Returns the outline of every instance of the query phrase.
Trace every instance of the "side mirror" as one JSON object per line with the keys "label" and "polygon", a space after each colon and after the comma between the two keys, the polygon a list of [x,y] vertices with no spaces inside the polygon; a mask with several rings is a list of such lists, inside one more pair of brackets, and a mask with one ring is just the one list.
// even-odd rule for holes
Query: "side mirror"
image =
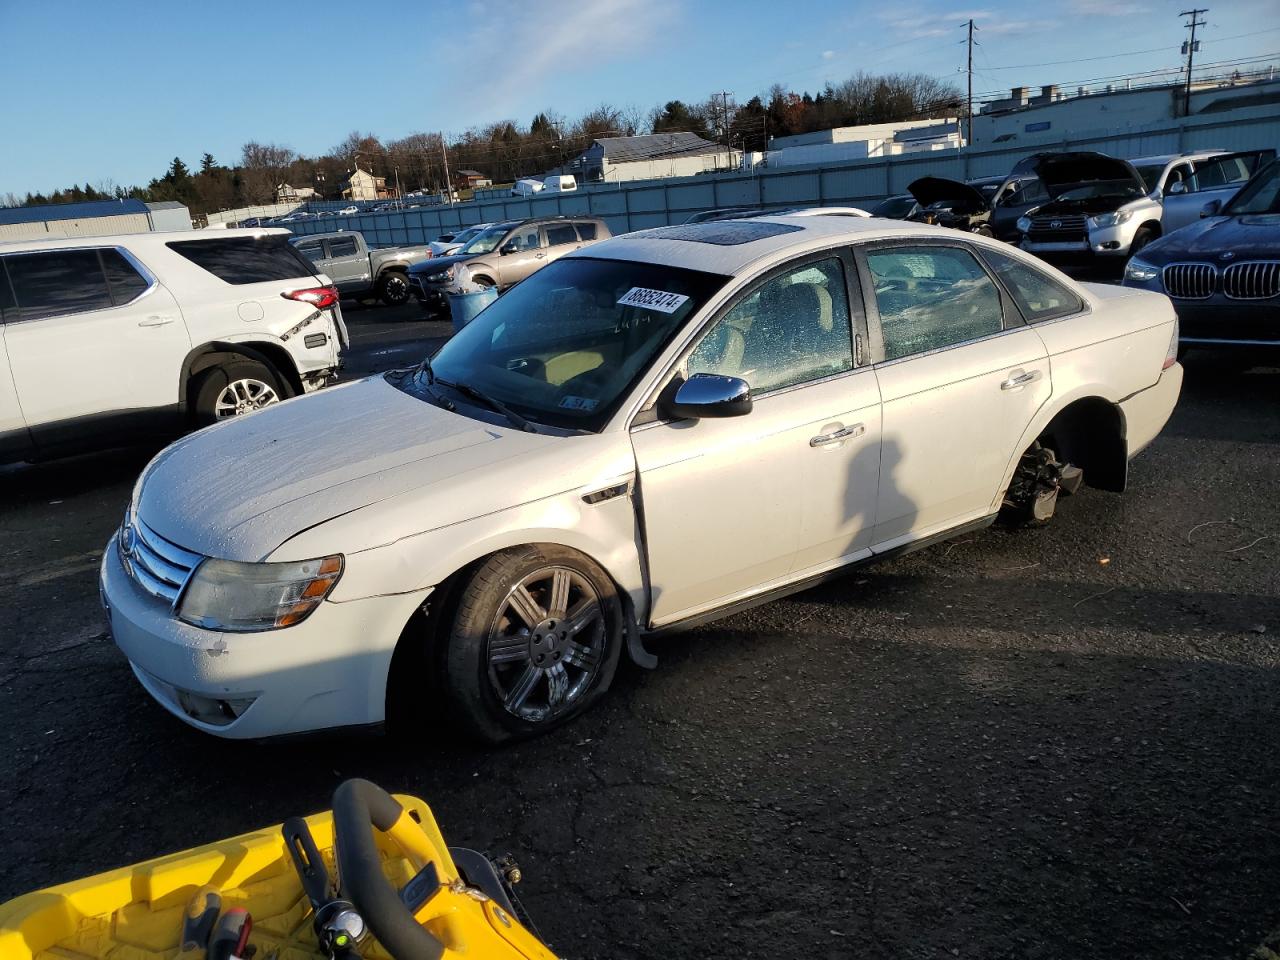
{"label": "side mirror", "polygon": [[513,240],[503,245],[500,249],[500,254],[503,256],[509,255],[517,253],[519,248],[517,243]]}
{"label": "side mirror", "polygon": [[1185,181],[1177,181],[1169,185],[1167,192],[1170,195],[1181,195],[1188,192]]}
{"label": "side mirror", "polygon": [[1218,214],[1222,206],[1222,201],[1219,199],[1214,199],[1206,203],[1200,211],[1200,217],[1205,218],[1215,216]]}
{"label": "side mirror", "polygon": [[736,417],[750,413],[753,405],[749,384],[741,378],[700,373],[679,384],[673,395],[660,401],[658,405],[659,414],[668,419],[692,419]]}

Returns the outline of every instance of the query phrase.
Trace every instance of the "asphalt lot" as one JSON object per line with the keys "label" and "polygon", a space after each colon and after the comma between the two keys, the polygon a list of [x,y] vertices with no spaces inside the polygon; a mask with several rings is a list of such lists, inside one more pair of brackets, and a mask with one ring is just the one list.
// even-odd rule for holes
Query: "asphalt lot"
{"label": "asphalt lot", "polygon": [[[0,752],[10,773],[0,781],[0,898],[322,809],[339,781],[354,774],[429,800],[450,842],[516,855],[524,868],[526,905],[559,954],[568,957],[1244,957],[1280,920],[1280,819],[1273,796],[1280,777],[1280,657],[1280,368],[1191,354],[1182,403],[1162,437],[1134,463],[1125,496],[1089,491],[1063,502],[1048,528],[1013,531],[996,526],[662,642],[657,672],[623,669],[607,702],[575,724],[539,741],[487,753],[456,743],[449,728],[425,728],[401,739],[332,737],[256,745],[222,742],[191,731],[149,701],[106,636],[96,593],[96,562],[152,449],[0,472]],[[448,326],[377,308],[348,311],[355,347],[348,375],[412,363]]]}

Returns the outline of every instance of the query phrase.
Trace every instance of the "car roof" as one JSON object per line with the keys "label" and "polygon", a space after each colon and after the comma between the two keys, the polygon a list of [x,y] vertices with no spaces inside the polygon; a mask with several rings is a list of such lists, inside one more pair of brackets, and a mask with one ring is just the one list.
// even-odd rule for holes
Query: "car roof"
{"label": "car roof", "polygon": [[1140,164],[1151,165],[1162,164],[1166,165],[1176,161],[1206,159],[1224,154],[1225,150],[1210,150],[1173,154],[1157,155],[1132,159],[1128,161],[1135,165]]}
{"label": "car roof", "polygon": [[175,241],[189,241],[207,239],[222,239],[230,237],[257,237],[269,235],[288,237],[293,235],[286,228],[238,228],[149,232],[88,236],[50,237],[9,241],[0,241],[0,253],[11,253],[37,250],[112,246],[141,247],[161,245]]}
{"label": "car roof", "polygon": [[908,237],[958,239],[955,230],[876,217],[762,215],[735,220],[676,225],[637,231],[599,242],[567,256],[582,258],[629,260],[696,270],[724,275],[735,275],[764,260],[789,258],[811,249],[822,249],[843,238],[851,243],[881,238]]}

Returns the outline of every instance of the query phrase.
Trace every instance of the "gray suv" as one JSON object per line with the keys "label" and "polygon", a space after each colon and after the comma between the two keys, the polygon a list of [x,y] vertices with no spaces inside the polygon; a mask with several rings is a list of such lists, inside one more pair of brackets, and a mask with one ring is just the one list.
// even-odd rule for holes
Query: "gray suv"
{"label": "gray suv", "polygon": [[563,255],[612,236],[604,220],[588,217],[559,217],[499,222],[485,229],[452,255],[413,265],[409,272],[410,287],[421,303],[429,309],[442,307],[447,293],[455,282],[458,264],[466,263],[473,281],[481,285],[505,289]]}

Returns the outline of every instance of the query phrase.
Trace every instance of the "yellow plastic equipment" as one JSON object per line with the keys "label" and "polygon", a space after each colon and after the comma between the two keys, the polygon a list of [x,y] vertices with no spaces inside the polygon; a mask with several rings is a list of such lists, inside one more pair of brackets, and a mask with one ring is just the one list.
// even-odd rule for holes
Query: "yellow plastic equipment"
{"label": "yellow plastic equipment", "polygon": [[[254,960],[311,960],[321,956],[312,927],[312,910],[278,827],[272,827],[21,896],[0,907],[0,959],[17,960],[170,960],[177,951],[185,907],[199,888],[208,885],[219,890],[223,908],[246,907],[253,917],[251,942],[257,949]],[[494,899],[463,881],[428,806],[420,798],[396,796],[403,813],[389,829],[373,832],[383,874],[398,891],[431,862],[441,885],[413,917],[439,943],[438,957],[502,960],[555,960],[555,955]],[[336,876],[334,816],[328,811],[305,818],[331,876]],[[392,957],[377,941],[375,935],[359,946],[361,957],[385,960],[420,960],[416,957]]]}

